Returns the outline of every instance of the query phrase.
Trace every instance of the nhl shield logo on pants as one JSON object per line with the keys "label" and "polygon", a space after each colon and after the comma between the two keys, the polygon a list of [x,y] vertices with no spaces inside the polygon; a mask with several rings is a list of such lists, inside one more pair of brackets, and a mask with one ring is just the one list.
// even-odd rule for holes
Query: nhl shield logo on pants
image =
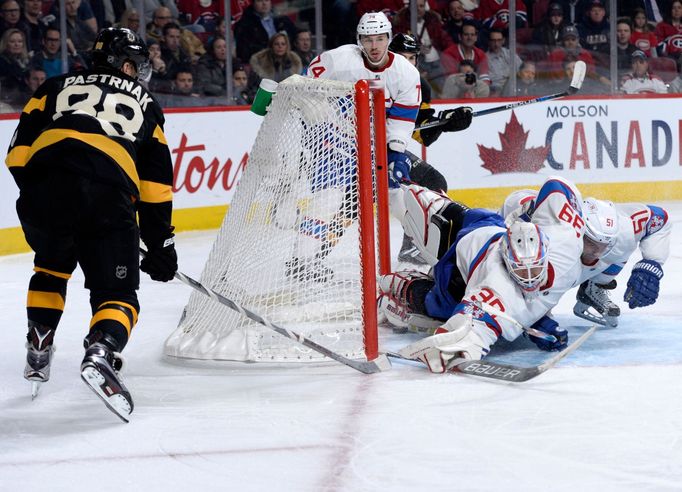
{"label": "nhl shield logo on pants", "polygon": [[124,279],[127,275],[127,267],[125,266],[118,266],[117,265],[115,274],[118,279]]}

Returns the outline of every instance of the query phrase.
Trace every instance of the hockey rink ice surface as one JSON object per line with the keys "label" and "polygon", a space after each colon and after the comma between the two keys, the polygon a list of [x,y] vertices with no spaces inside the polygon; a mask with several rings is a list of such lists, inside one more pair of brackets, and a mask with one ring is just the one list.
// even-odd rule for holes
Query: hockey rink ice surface
{"label": "hockey rink ice surface", "polygon": [[[30,253],[0,258],[0,305],[3,320],[0,340],[0,491],[243,491],[682,491],[682,202],[662,203],[674,224],[671,256],[665,265],[659,302],[645,309],[629,310],[621,300],[631,265],[640,258],[638,251],[620,276],[615,298],[623,309],[619,328],[598,330],[583,346],[553,369],[531,381],[515,385],[455,374],[433,375],[416,364],[395,362],[390,372],[368,376],[336,363],[305,366],[173,361],[162,356],[163,342],[175,327],[192,290],[178,281],[161,285],[142,275],[140,321],[125,352],[128,364],[124,377],[136,405],[129,424],[124,424],[104,406],[80,379],[79,370],[90,314],[80,269],[70,282],[66,311],[57,333],[56,352],[50,381],[44,384],[37,399],[31,402],[30,383],[24,380],[25,297],[32,266]],[[198,279],[216,231],[178,235],[180,270]],[[549,357],[523,338],[494,350],[491,359],[522,365],[534,365]],[[568,292],[554,313],[574,339],[589,325],[571,314],[576,291]],[[389,328],[381,328],[381,348],[396,349],[418,338],[417,334],[394,335]],[[394,250],[399,247],[401,232],[393,228]]]}

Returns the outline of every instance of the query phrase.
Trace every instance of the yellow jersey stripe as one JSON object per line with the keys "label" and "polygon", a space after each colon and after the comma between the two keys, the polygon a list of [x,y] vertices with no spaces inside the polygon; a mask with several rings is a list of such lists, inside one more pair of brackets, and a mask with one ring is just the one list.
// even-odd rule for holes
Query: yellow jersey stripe
{"label": "yellow jersey stripe", "polygon": [[161,143],[165,145],[167,145],[167,141],[165,136],[162,130],[159,125],[157,125],[154,131],[152,136],[156,139]]}
{"label": "yellow jersey stripe", "polygon": [[108,320],[112,320],[117,322],[124,326],[129,337],[131,332],[132,327],[129,318],[123,312],[117,309],[104,309],[97,312],[93,317],[90,324],[90,329],[96,324],[101,321]]}
{"label": "yellow jersey stripe", "polygon": [[85,133],[67,129],[52,129],[44,132],[39,136],[25,154],[19,154],[15,162],[13,154],[15,149],[7,156],[7,166],[24,166],[38,151],[69,138],[81,141],[97,149],[111,157],[124,171],[137,187],[139,190],[139,177],[133,160],[124,147],[104,135]]}
{"label": "yellow jersey stripe", "polygon": [[144,180],[140,180],[140,195],[141,201],[149,203],[159,203],[172,201],[172,187],[169,185],[165,185],[160,183]]}
{"label": "yellow jersey stripe", "polygon": [[24,107],[23,112],[28,114],[35,110],[44,111],[46,104],[47,95],[46,95],[39,99],[35,98],[31,98]]}
{"label": "yellow jersey stripe", "polygon": [[65,303],[64,299],[60,294],[53,292],[33,291],[29,290],[27,298],[27,308],[48,308],[63,311]]}
{"label": "yellow jersey stripe", "polygon": [[107,301],[105,302],[104,302],[98,306],[98,310],[102,308],[104,306],[108,304],[116,304],[124,307],[128,309],[132,312],[133,318],[133,325],[137,324],[138,318],[138,312],[135,307],[127,303],[120,301]]}
{"label": "yellow jersey stripe", "polygon": [[8,167],[21,167],[25,166],[28,161],[28,157],[31,149],[29,146],[21,145],[13,148],[8,154],[5,161]]}
{"label": "yellow jersey stripe", "polygon": [[34,267],[33,271],[36,272],[42,272],[60,278],[68,280],[71,278],[71,274],[64,273],[51,270],[44,268],[38,267]]}

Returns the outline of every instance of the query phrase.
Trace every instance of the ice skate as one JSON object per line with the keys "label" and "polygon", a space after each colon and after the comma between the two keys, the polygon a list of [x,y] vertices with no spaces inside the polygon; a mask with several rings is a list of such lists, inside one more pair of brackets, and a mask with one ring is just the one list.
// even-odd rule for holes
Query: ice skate
{"label": "ice skate", "polygon": [[[620,314],[620,308],[610,298],[608,292],[616,287],[616,281],[613,280],[607,284],[599,284],[589,281],[584,282],[580,286],[576,296],[577,301],[573,310],[575,315],[598,324],[614,328],[618,325],[618,318]],[[590,310],[591,307],[597,314]]]}
{"label": "ice skate", "polygon": [[334,274],[332,270],[323,264],[319,258],[302,259],[298,258],[294,258],[286,262],[286,266],[285,275],[300,282],[310,281],[323,283],[332,280]]}
{"label": "ice skate", "polygon": [[130,393],[122,382],[118,373],[122,366],[122,359],[119,354],[115,353],[106,345],[102,343],[94,343],[87,348],[81,367],[81,375],[83,380],[102,400],[109,409],[125,422],[128,423],[128,416],[132,413],[134,406]]}
{"label": "ice skate", "polygon": [[404,234],[402,246],[398,256],[398,261],[403,262],[410,263],[416,265],[423,265],[427,262],[422,258],[419,250],[413,243],[409,236],[405,235]]}
{"label": "ice skate", "polygon": [[53,343],[55,330],[51,328],[33,322],[29,322],[29,328],[26,345],[27,351],[27,356],[24,377],[32,383],[32,399],[35,399],[39,391],[41,384],[48,381],[50,376],[50,367],[55,349]]}

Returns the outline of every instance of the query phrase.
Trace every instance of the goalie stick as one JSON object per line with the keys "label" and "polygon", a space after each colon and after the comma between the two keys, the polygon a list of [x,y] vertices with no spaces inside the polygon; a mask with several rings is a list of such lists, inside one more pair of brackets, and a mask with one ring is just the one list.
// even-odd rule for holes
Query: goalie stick
{"label": "goalie stick", "polygon": [[[572,79],[568,88],[562,92],[510,103],[501,106],[497,106],[478,111],[472,112],[472,117],[477,117],[508,110],[527,105],[561,98],[572,95],[579,91],[582,86],[586,73],[586,66],[584,61],[577,61],[575,65]],[[437,120],[415,128],[415,131],[446,125],[449,120]]]}
{"label": "goalie stick", "polygon": [[[198,281],[190,277],[179,271],[173,276],[182,282],[209,297],[213,300],[230,308],[240,313],[250,319],[272,330],[285,337],[293,340],[327,357],[343,364],[365,374],[370,374],[380,372],[391,368],[391,364],[385,354],[380,354],[378,358],[371,361],[353,360],[336,353],[317,343],[301,334],[277,325],[244,307],[225,297],[211,289],[206,287]],[[141,256],[145,257],[147,252],[140,247],[140,252]]]}
{"label": "goalie stick", "polygon": [[[587,331],[565,349],[541,364],[529,367],[518,366],[483,360],[460,360],[447,369],[451,372],[454,372],[503,381],[518,383],[524,382],[532,379],[538,376],[554,366],[560,361],[581,346],[597,329],[597,325],[592,325]],[[416,359],[411,359],[394,352],[386,352],[387,356],[397,359],[415,361],[423,364],[423,361]]]}

